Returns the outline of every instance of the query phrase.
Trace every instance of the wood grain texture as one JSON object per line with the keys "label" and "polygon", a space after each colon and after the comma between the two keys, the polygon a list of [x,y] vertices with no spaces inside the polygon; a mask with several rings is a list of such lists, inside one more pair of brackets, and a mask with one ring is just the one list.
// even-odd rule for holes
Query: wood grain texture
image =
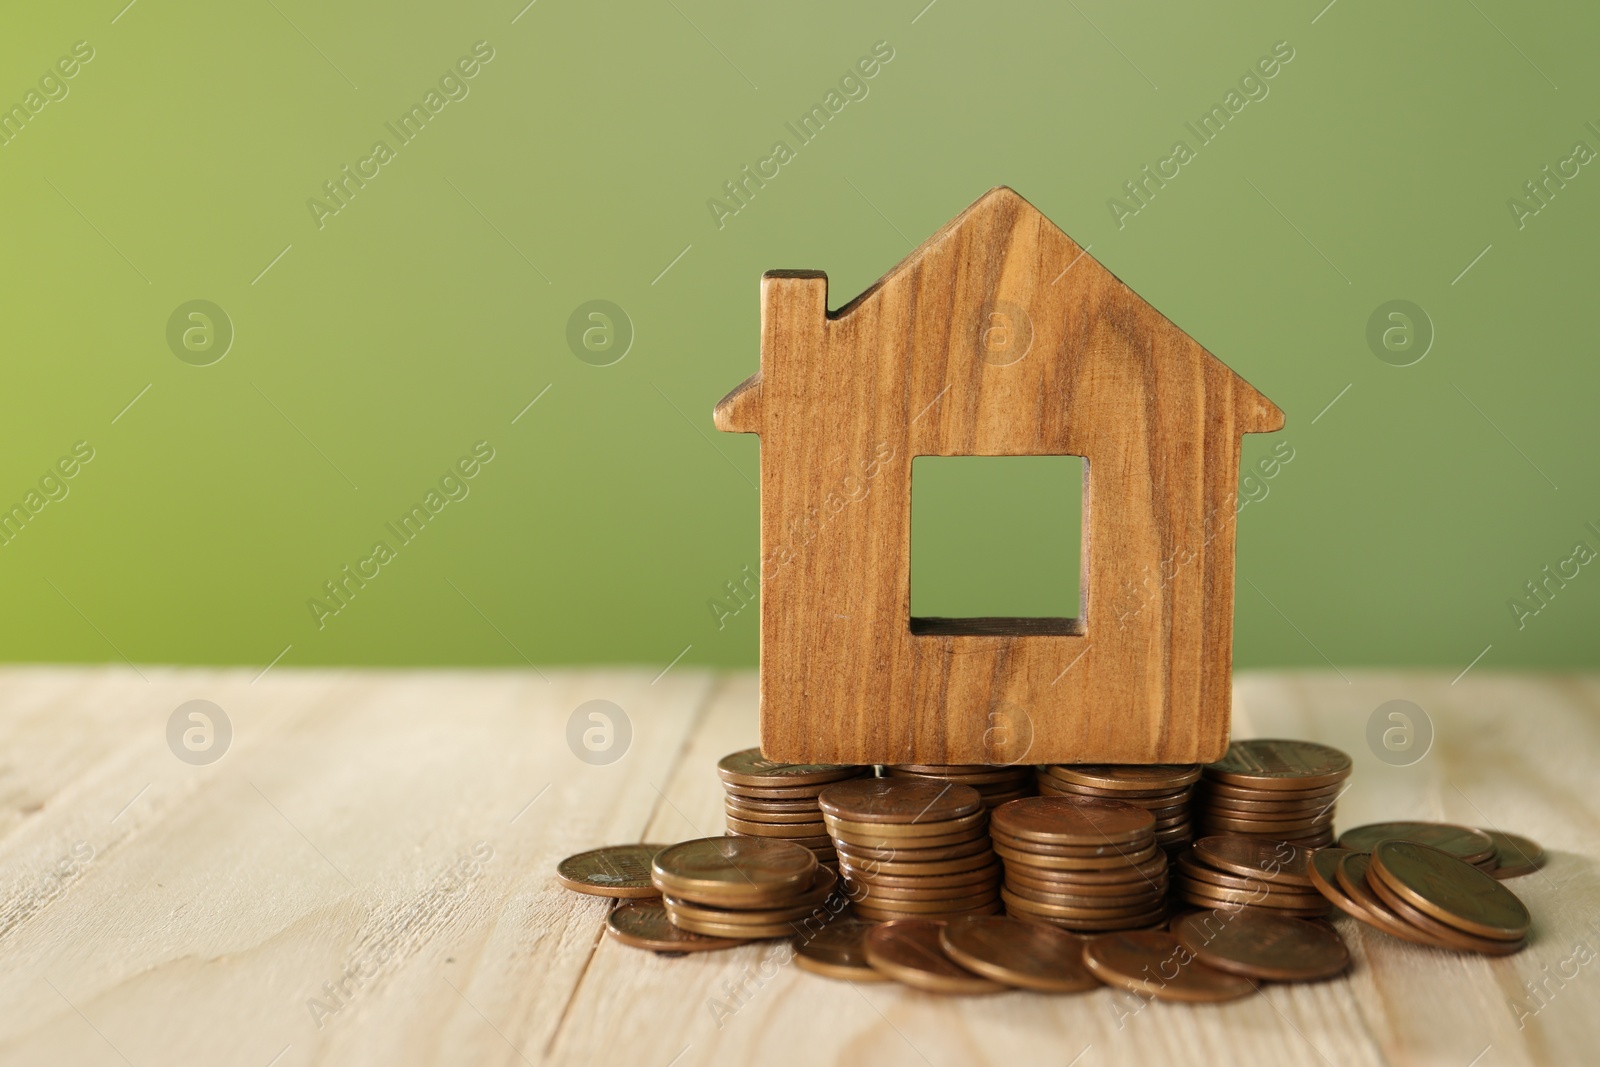
{"label": "wood grain texture", "polygon": [[[722,797],[714,760],[756,739],[756,677],[669,671],[556,673],[273,671],[251,686],[252,672],[102,669],[0,668],[0,1030],[0,1064],[101,1065],[597,1065],[998,1065],[1240,1064],[1557,1065],[1592,1062],[1600,1036],[1600,814],[1592,773],[1600,741],[1600,676],[1518,677],[1475,672],[1452,687],[1449,674],[1241,674],[1235,698],[1238,734],[1307,737],[1344,747],[1357,763],[1338,824],[1402,817],[1439,818],[1527,833],[1551,851],[1545,871],[1510,883],[1536,916],[1532,945],[1519,956],[1493,960],[1407,945],[1339,917],[1356,962],[1347,977],[1314,985],[1264,986],[1261,996],[1221,1006],[1145,1005],[1107,990],[1067,998],[1027,994],[949,1000],[890,985],[857,987],[797,972],[774,941],[675,959],[639,952],[600,937],[607,902],[563,891],[552,876],[559,857],[601,843],[719,833]],[[1403,769],[1378,762],[1363,739],[1371,710],[1395,697],[1414,701],[1432,715],[1436,742],[1423,760]],[[171,709],[198,696],[224,706],[236,728],[232,749],[208,768],[183,765],[165,747]],[[616,701],[634,724],[633,748],[612,766],[582,764],[565,746],[567,716],[592,697]],[[335,1004],[324,983],[344,987],[331,1014],[313,1013],[308,1003]]]}
{"label": "wood grain texture", "polygon": [[[1241,434],[1281,428],[1279,409],[1111,274],[1016,193],[1002,187],[985,195],[860,296],[830,315],[826,276],[816,271],[772,271],[761,280],[761,370],[716,406],[718,428],[761,435],[761,746],[770,758],[864,763],[1193,762],[1219,757],[1228,739],[1234,574],[1234,517]],[[1073,455],[1085,457],[1081,608],[1072,619],[917,620],[910,616],[910,514],[914,457]],[[992,516],[1003,552],[1005,516]]]}

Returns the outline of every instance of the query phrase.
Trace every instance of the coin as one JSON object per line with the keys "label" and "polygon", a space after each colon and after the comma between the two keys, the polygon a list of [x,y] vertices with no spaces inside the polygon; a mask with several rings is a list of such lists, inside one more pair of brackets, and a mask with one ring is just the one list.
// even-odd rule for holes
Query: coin
{"label": "coin", "polygon": [[1312,886],[1312,880],[1308,869],[1313,852],[1286,843],[1240,836],[1214,835],[1197,839],[1192,846],[1195,859],[1215,869],[1289,885]]}
{"label": "coin", "polygon": [[863,940],[868,962],[876,969],[905,984],[928,992],[978,994],[999,992],[1007,987],[998,982],[966,970],[946,955],[941,946],[941,923],[934,921],[903,919],[884,923],[867,932]]}
{"label": "coin", "polygon": [[[1013,871],[1032,879],[1048,878],[1080,885],[1118,885],[1133,882],[1148,882],[1166,875],[1168,864],[1166,855],[1158,851],[1150,859],[1135,866],[1119,866],[1093,870],[1053,869],[1024,860],[1007,862],[1008,878]],[[1047,862],[1055,862],[1046,857]]]}
{"label": "coin", "polygon": [[566,888],[585,894],[617,898],[643,898],[660,896],[660,891],[652,884],[650,874],[652,857],[665,846],[653,844],[630,844],[597,849],[567,857],[557,865],[557,878]]}
{"label": "coin", "polygon": [[946,923],[940,932],[940,944],[945,953],[958,964],[974,972],[1004,984],[1040,992],[1073,993],[1096,988],[1101,984],[1083,962],[1082,941],[1053,926],[1023,922],[1007,917],[968,917]]}
{"label": "coin", "polygon": [[724,804],[725,815],[752,823],[799,824],[814,824],[819,827],[819,833],[826,833],[823,817],[814,803],[801,806],[794,802],[772,802],[775,810],[747,807],[743,805],[755,802],[742,802],[729,797]]}
{"label": "coin", "polygon": [[814,785],[761,787],[755,786],[740,786],[725,784],[724,788],[727,796],[745,800],[762,800],[766,801],[785,800],[799,801],[804,800],[815,800],[825,789],[830,788],[833,783],[823,783]]}
{"label": "coin", "polygon": [[781,901],[810,887],[816,876],[817,862],[812,852],[791,842],[772,838],[735,836],[692,840],[663,849],[653,858],[652,882],[665,893],[698,902],[734,906],[759,906]]}
{"label": "coin", "polygon": [[1497,880],[1441,850],[1417,843],[1390,839],[1380,842],[1372,853],[1369,882],[1378,879],[1407,904],[1452,927],[1483,938],[1515,941],[1526,936],[1532,920],[1523,902]]}
{"label": "coin", "polygon": [[1254,983],[1243,977],[1218,970],[1200,962],[1169,933],[1162,931],[1120,931],[1095,938],[1084,946],[1084,959],[1089,969],[1105,983],[1155,998],[1191,1002],[1217,1002],[1239,998],[1257,991]]}
{"label": "coin", "polygon": [[1439,941],[1397,915],[1388,905],[1372,891],[1367,873],[1370,856],[1364,853],[1345,852],[1337,864],[1336,873],[1337,886],[1357,910],[1350,914],[1394,937],[1430,947],[1441,947]]}
{"label": "coin", "polygon": [[742,943],[741,939],[702,936],[679,928],[671,923],[663,904],[656,902],[638,902],[619,905],[610,912],[607,921],[607,934],[628,945],[660,952],[678,953],[713,950],[733,947]]}
{"label": "coin", "polygon": [[874,969],[867,961],[864,944],[864,936],[875,924],[840,916],[833,919],[813,934],[796,936],[792,942],[797,968],[827,977],[858,982],[879,982],[889,980],[888,976]]}
{"label": "coin", "polygon": [[1180,857],[1175,866],[1176,870],[1191,880],[1225,888],[1250,891],[1284,899],[1299,899],[1317,902],[1320,895],[1314,886],[1297,886],[1251,877],[1232,874],[1207,868],[1186,857]]}
{"label": "coin", "polygon": [[1494,856],[1496,846],[1489,834],[1472,828],[1443,823],[1408,821],[1368,824],[1344,831],[1339,837],[1340,847],[1362,852],[1372,852],[1382,840],[1404,840],[1436,848],[1468,863],[1478,862]]}
{"label": "coin", "polygon": [[932,847],[905,847],[875,848],[860,845],[841,838],[836,845],[840,854],[861,861],[878,860],[896,862],[938,862],[991,852],[991,839],[986,835],[980,835],[960,844]]}
{"label": "coin", "polygon": [[991,833],[991,839],[997,844],[1002,844],[1013,850],[1030,854],[1118,862],[1149,847],[1149,840],[1138,839],[1134,841],[1093,845],[1074,845],[1052,844],[1016,837],[997,829]]}
{"label": "coin", "polygon": [[860,919],[881,922],[903,919],[913,919],[927,921],[942,921],[974,915],[986,915],[998,913],[1002,906],[999,900],[972,907],[959,908],[944,912],[910,912],[898,910],[895,905],[851,904],[852,914]]}
{"label": "coin", "polygon": [[1052,765],[1046,769],[1049,774],[1069,783],[1112,790],[1143,791],[1165,788],[1169,791],[1193,784],[1199,779],[1202,769],[1200,765]]}
{"label": "coin", "polygon": [[1113,928],[1133,927],[1147,924],[1165,916],[1165,902],[1159,893],[1139,905],[1099,908],[1051,904],[1017,896],[1008,890],[1001,890],[1001,897],[1009,911],[1045,916],[1085,923],[1102,921],[1114,924]]}
{"label": "coin", "polygon": [[991,817],[995,830],[1011,837],[1050,844],[1096,845],[1146,840],[1155,822],[1147,810],[1121,801],[1061,796],[1029,798],[1012,801],[995,809]]}
{"label": "coin", "polygon": [[725,819],[726,828],[740,835],[796,839],[812,839],[829,837],[822,823],[772,823],[750,822],[728,815]]}
{"label": "coin", "polygon": [[868,884],[875,886],[910,888],[952,888],[978,883],[998,878],[1001,872],[1000,864],[994,862],[979,868],[941,874],[888,874],[869,868],[862,870],[841,859],[840,872],[850,884]]}
{"label": "coin", "polygon": [[1276,739],[1254,739],[1233,742],[1222,759],[1205,767],[1204,776],[1223,783],[1261,789],[1306,789],[1337,784],[1350,774],[1352,764],[1348,755],[1330,746],[1307,741]]}
{"label": "coin", "polygon": [[869,879],[881,875],[897,875],[906,876],[950,874],[990,867],[994,862],[994,857],[988,853],[981,853],[945,861],[923,861],[903,863],[873,859],[857,859],[845,851],[840,854],[841,866],[847,866],[855,873]]}
{"label": "coin", "polygon": [[1204,964],[1250,978],[1279,981],[1316,981],[1340,974],[1350,965],[1349,951],[1335,930],[1300,919],[1247,910],[1232,913],[1198,912],[1174,921],[1171,933]]}
{"label": "coin", "polygon": [[717,773],[725,783],[744,786],[764,787],[821,784],[831,783],[859,775],[863,771],[860,767],[844,765],[794,764],[769,761],[762,757],[759,747],[728,754],[717,763]]}
{"label": "coin", "polygon": [[1487,872],[1499,879],[1513,878],[1528,874],[1542,867],[1545,857],[1544,849],[1536,842],[1523,836],[1495,830],[1485,831],[1494,843],[1496,851],[1496,865]]}
{"label": "coin", "polygon": [[962,768],[923,769],[899,765],[888,765],[885,770],[890,777],[924,778],[929,780],[952,781],[970,785],[1010,783],[1030,773],[1032,768],[1004,768],[992,769],[985,767],[972,770],[968,773]]}
{"label": "coin", "polygon": [[969,786],[917,779],[887,779],[861,778],[826,787],[818,798],[820,807],[827,815],[852,823],[909,824],[946,821],[971,815],[982,810],[981,796]]}
{"label": "coin", "polygon": [[1087,858],[1057,856],[1014,849],[997,841],[992,845],[996,854],[1005,860],[1041,869],[1063,871],[1076,870],[1095,871],[1134,867],[1162,857],[1154,842],[1122,856]]}
{"label": "coin", "polygon": [[881,839],[903,844],[909,847],[930,847],[921,844],[922,839],[940,839],[953,836],[981,834],[988,823],[989,816],[986,811],[980,810],[964,816],[897,823],[850,820],[826,813],[822,816],[829,830],[834,836],[867,840]]}
{"label": "coin", "polygon": [[1527,937],[1508,939],[1479,937],[1442,922],[1414,907],[1390,888],[1382,878],[1374,876],[1372,866],[1369,861],[1366,878],[1367,886],[1390,910],[1395,917],[1433,940],[1435,946],[1496,956],[1512,955],[1527,945]]}
{"label": "coin", "polygon": [[1196,796],[1206,802],[1216,799],[1227,800],[1268,801],[1309,803],[1318,800],[1331,800],[1336,798],[1345,790],[1345,782],[1341,780],[1333,784],[1304,789],[1286,787],[1269,789],[1252,786],[1242,786],[1209,779],[1205,779],[1195,787]]}

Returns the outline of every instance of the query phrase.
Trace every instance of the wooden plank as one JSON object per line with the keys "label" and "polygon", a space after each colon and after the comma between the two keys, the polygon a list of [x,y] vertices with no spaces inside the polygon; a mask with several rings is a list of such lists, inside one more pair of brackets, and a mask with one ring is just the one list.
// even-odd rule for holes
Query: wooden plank
{"label": "wooden plank", "polygon": [[[1229,734],[1236,500],[1241,434],[1281,428],[1281,412],[1010,189],[996,188],[981,198],[857,299],[830,315],[826,276],[816,271],[774,271],[762,278],[760,371],[717,406],[718,428],[761,434],[761,748],[773,759],[851,763],[1192,762],[1220,758]],[[1070,455],[1084,457],[1081,603],[1072,618],[919,619],[910,617],[910,517],[915,457]],[[1003,552],[1006,516],[992,516]]]}
{"label": "wooden plank", "polygon": [[[559,857],[593,843],[639,839],[658,798],[645,781],[666,779],[711,683],[707,674],[680,668],[652,685],[653,672],[567,673],[545,680],[526,672],[273,672],[252,687],[249,673],[144,670],[148,684],[128,672],[0,670],[0,740],[8,756],[4,792],[43,801],[0,841],[4,885],[28,886],[80,840],[94,852],[60,891],[11,909],[16,920],[0,935],[1,1061],[38,1063],[199,1062],[291,1066],[310,1063],[523,1062],[549,1039],[590,956],[604,902],[565,892],[549,876]],[[190,767],[168,752],[163,731],[171,708],[199,694],[225,707],[236,729],[232,750],[210,767]],[[632,709],[633,748],[609,767],[585,764],[566,745],[567,718],[577,704],[595,697]]]}

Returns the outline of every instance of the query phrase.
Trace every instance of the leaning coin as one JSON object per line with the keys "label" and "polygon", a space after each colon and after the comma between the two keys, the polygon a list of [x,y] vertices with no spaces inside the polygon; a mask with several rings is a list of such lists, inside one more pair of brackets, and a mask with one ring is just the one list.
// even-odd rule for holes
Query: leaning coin
{"label": "leaning coin", "polygon": [[1345,852],[1337,865],[1336,876],[1337,886],[1357,910],[1354,916],[1396,938],[1436,948],[1447,947],[1437,939],[1397,914],[1372,890],[1367,873],[1371,856],[1365,853]]}
{"label": "leaning coin", "polygon": [[858,982],[879,982],[888,980],[888,976],[874,969],[867,960],[864,944],[864,936],[875,924],[840,916],[833,919],[815,933],[796,935],[791,943],[795,951],[795,963],[800,969],[827,977]]}
{"label": "leaning coin", "polygon": [[940,940],[941,922],[916,919],[897,919],[880,924],[865,935],[864,942],[866,955],[872,967],[905,984],[928,992],[964,994],[998,993],[1006,988],[1000,983],[973,973],[956,964],[942,949]]}
{"label": "leaning coin", "polygon": [[940,932],[941,947],[957,963],[981,975],[1012,986],[1042,992],[1072,993],[1097,988],[1101,983],[1084,965],[1081,940],[1055,927],[998,916],[987,916],[950,920]]}
{"label": "leaning coin", "polygon": [[714,950],[733,947],[743,942],[739,939],[709,937],[683,930],[672,924],[662,903],[638,902],[619,905],[609,914],[606,928],[609,935],[628,945],[660,952],[677,953]]}
{"label": "leaning coin", "polygon": [[660,896],[660,890],[651,883],[651,862],[655,854],[666,846],[654,844],[630,844],[603,848],[577,854],[562,860],[557,866],[557,878],[566,888],[585,894],[617,898],[643,898]]}
{"label": "leaning coin", "polygon": [[1406,903],[1455,928],[1480,937],[1512,941],[1525,937],[1532,921],[1524,902],[1497,880],[1441,850],[1407,841],[1390,840],[1379,843],[1372,853],[1369,881],[1377,877]]}
{"label": "leaning coin", "polygon": [[1404,840],[1436,848],[1468,863],[1473,863],[1494,856],[1496,845],[1487,833],[1472,828],[1444,823],[1409,821],[1364,824],[1344,832],[1339,835],[1339,847],[1361,852],[1372,852],[1379,842],[1386,840]]}
{"label": "leaning coin", "polygon": [[1255,992],[1257,987],[1248,979],[1218,970],[1200,962],[1168,932],[1150,931],[1123,931],[1106,934],[1089,941],[1084,948],[1085,961],[1090,970],[1107,984],[1160,999],[1194,1002],[1215,1002],[1235,999]]}
{"label": "leaning coin", "polygon": [[1542,867],[1546,853],[1538,843],[1520,835],[1494,830],[1485,831],[1495,844],[1496,854],[1496,865],[1485,870],[1498,879],[1508,879],[1532,873]]}
{"label": "leaning coin", "polygon": [[1193,913],[1174,922],[1172,934],[1202,962],[1221,970],[1253,978],[1277,981],[1316,981],[1342,973],[1351,962],[1348,950],[1336,931],[1304,920],[1257,911],[1245,910],[1234,912]]}

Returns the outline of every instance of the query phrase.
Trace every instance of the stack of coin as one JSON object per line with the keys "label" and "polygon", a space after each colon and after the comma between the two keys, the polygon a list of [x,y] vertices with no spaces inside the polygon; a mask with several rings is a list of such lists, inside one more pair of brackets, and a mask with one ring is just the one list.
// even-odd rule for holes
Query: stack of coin
{"label": "stack of coin", "polygon": [[1523,902],[1492,875],[1438,849],[1405,840],[1381,840],[1370,854],[1334,847],[1315,852],[1310,870],[1317,889],[1344,912],[1395,937],[1420,944],[1498,956],[1514,954],[1526,946],[1531,919]]}
{"label": "stack of coin", "polygon": [[972,787],[908,778],[866,778],[828,786],[817,799],[839,857],[839,869],[856,916],[873,922],[904,918],[934,920],[999,911],[1000,866],[988,841],[988,814],[978,793]]}
{"label": "stack of coin", "polygon": [[1319,918],[1330,914],[1329,902],[1315,886],[1309,873],[1312,851],[1292,844],[1243,835],[1204,836],[1176,861],[1175,882],[1179,898],[1198,908],[1230,910],[1253,908],[1268,910],[1285,917]]}
{"label": "stack of coin", "polygon": [[1149,810],[1155,820],[1155,836],[1157,844],[1170,852],[1185,847],[1193,838],[1191,796],[1194,784],[1200,777],[1201,768],[1197,765],[1050,765],[1039,768],[1038,789],[1041,796],[1076,795],[1120,800]]}
{"label": "stack of coin", "polygon": [[1370,852],[1383,840],[1404,840],[1437,848],[1490,874],[1499,867],[1499,851],[1495,841],[1488,833],[1477,829],[1449,824],[1417,821],[1399,821],[1363,825],[1343,832],[1337,841],[1340,848],[1356,852]]}
{"label": "stack of coin", "polygon": [[1201,835],[1249,835],[1315,849],[1332,844],[1335,803],[1351,771],[1351,761],[1347,754],[1325,745],[1304,741],[1261,739],[1233,742],[1221,761],[1205,766],[1197,792],[1196,812]]}
{"label": "stack of coin", "polygon": [[1147,809],[1119,801],[1098,798],[1061,796],[1018,799],[993,810],[991,830],[995,850],[1004,862],[1005,882],[1002,895],[1008,914],[1021,919],[1050,923],[1080,933],[1148,927],[1166,918],[1167,857],[1154,840],[1154,818]]}
{"label": "stack of coin", "polygon": [[917,778],[971,786],[980,794],[986,807],[991,809],[1010,800],[1034,794],[1034,768],[1029,765],[1016,766],[978,765],[891,765],[886,767],[887,776],[898,778]]}
{"label": "stack of coin", "polygon": [[817,797],[828,785],[862,776],[867,767],[776,763],[763,758],[758,747],[729,754],[719,761],[717,769],[727,795],[725,801],[726,824],[730,834],[785,839],[813,850],[819,863],[837,869],[837,860],[817,803]]}
{"label": "stack of coin", "polygon": [[744,940],[794,936],[802,931],[802,921],[818,913],[836,885],[837,877],[830,869],[819,865],[810,850],[780,839],[732,836],[692,840],[663,849],[652,859],[652,882],[663,894],[662,904],[671,923],[682,930],[710,937]]}

